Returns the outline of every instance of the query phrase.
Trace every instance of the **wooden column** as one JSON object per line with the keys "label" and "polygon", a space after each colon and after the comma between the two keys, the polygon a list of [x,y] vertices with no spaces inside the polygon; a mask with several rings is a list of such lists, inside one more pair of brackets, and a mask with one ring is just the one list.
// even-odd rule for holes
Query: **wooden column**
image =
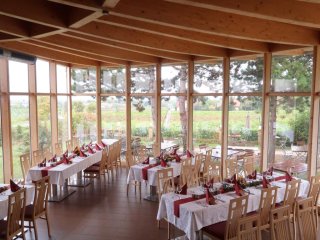
{"label": "wooden column", "polygon": [[101,114],[101,66],[96,66],[96,112],[97,120],[96,124],[97,128],[97,142],[101,142],[102,129]]}
{"label": "wooden column", "polygon": [[156,84],[154,97],[155,97],[156,116],[156,120],[155,139],[155,153],[154,151],[155,156],[156,156],[160,155],[161,143],[161,63],[157,63],[156,66]]}
{"label": "wooden column", "polygon": [[[69,89],[68,97],[69,99],[68,103],[69,119],[69,123],[68,121],[69,127],[69,137],[71,141],[73,138],[72,121],[72,102],[71,85],[71,65],[69,65],[68,72]],[[73,146],[73,143],[72,144]]]}
{"label": "wooden column", "polygon": [[187,95],[188,121],[188,129],[187,134],[188,132],[187,139],[187,148],[193,150],[193,95],[192,97],[193,92],[194,72],[194,62],[195,61],[191,60],[189,61],[188,62],[188,88]]}
{"label": "wooden column", "polygon": [[5,58],[0,58],[0,67],[1,101],[1,114],[2,134],[3,168],[3,175],[5,183],[9,183],[9,181],[12,177],[13,173],[12,162],[12,152],[11,135],[10,112],[10,97],[8,93],[9,91],[9,83],[8,64],[8,60]]}
{"label": "wooden column", "polygon": [[270,95],[269,97],[271,82],[271,72],[272,58],[272,54],[270,53],[265,53],[264,56],[264,76],[263,95],[262,104],[263,102],[262,115],[262,121],[261,126],[262,124],[261,135],[261,148],[260,153],[261,157],[260,162],[260,171],[264,171],[267,169],[268,165],[268,149],[269,141],[268,137],[269,135],[269,131],[273,131],[273,129],[269,129],[269,125],[270,99]]}
{"label": "wooden column", "polygon": [[313,67],[312,91],[311,100],[311,110],[310,108],[311,115],[309,131],[309,139],[307,160],[309,171],[309,177],[316,175],[317,170],[318,150],[319,152],[318,146],[319,124],[319,117],[320,111],[319,113],[320,103],[320,45],[314,46]]}
{"label": "wooden column", "polygon": [[131,84],[131,66],[132,65],[128,64],[126,66],[126,89],[125,93],[126,99],[126,137],[127,135],[126,142],[127,148],[126,155],[127,161],[131,162],[132,157],[131,142],[131,95],[130,97],[131,88],[130,90]]}
{"label": "wooden column", "polygon": [[31,147],[30,152],[32,155],[32,152],[38,149],[38,126],[37,109],[37,105],[36,84],[36,66],[37,65],[33,64],[34,65],[28,64],[28,70],[29,90],[29,115],[30,133]]}
{"label": "wooden column", "polygon": [[230,59],[231,58],[227,57],[223,59],[223,82],[224,80],[223,89],[223,95],[222,104],[223,108],[222,117],[222,125],[221,154],[221,170],[222,176],[223,178],[227,176],[226,161],[228,154],[228,120],[229,100],[229,88],[230,68]]}
{"label": "wooden column", "polygon": [[50,84],[50,102],[51,122],[51,132],[52,148],[52,152],[55,153],[55,144],[58,143],[58,118],[57,89],[57,80],[56,67],[56,63],[50,60],[49,64]]}

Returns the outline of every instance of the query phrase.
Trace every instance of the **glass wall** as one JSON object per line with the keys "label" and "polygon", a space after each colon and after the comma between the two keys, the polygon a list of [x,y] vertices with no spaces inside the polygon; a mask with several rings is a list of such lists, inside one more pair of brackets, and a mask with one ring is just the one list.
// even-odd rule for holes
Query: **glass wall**
{"label": "glass wall", "polygon": [[49,63],[50,62],[39,59],[36,62],[36,79],[37,93],[50,93],[50,80],[49,67]]}
{"label": "glass wall", "polygon": [[37,101],[38,121],[38,139],[39,149],[43,149],[46,148],[51,147],[51,120],[50,115],[51,117],[50,104],[50,96],[37,96]]}
{"label": "glass wall", "polygon": [[65,94],[69,93],[69,68],[65,66],[57,64],[56,66],[57,84],[57,93],[63,94],[64,92]]}
{"label": "glass wall", "polygon": [[72,68],[71,73],[71,87],[72,93],[89,93],[96,92],[96,71],[97,70],[88,68],[86,69]]}
{"label": "glass wall", "polygon": [[71,139],[69,135],[70,131],[69,120],[70,120],[69,111],[70,111],[69,106],[69,96],[59,96],[57,97],[58,113],[58,142],[61,142],[64,150],[66,147],[66,145],[65,144],[67,140]]}

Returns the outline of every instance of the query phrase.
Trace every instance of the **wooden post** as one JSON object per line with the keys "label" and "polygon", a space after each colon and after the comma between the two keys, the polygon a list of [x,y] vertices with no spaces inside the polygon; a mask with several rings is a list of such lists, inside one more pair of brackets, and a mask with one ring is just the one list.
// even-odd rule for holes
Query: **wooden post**
{"label": "wooden post", "polygon": [[55,144],[58,143],[58,118],[57,89],[57,80],[56,67],[56,63],[50,60],[49,64],[50,84],[50,102],[51,122],[51,128],[52,152],[55,153]]}
{"label": "wooden post", "polygon": [[28,68],[29,86],[29,115],[30,133],[31,147],[30,152],[32,156],[32,152],[38,149],[38,126],[37,109],[37,105],[36,84],[36,66],[37,65],[33,64],[34,65],[28,64]]}
{"label": "wooden post", "polygon": [[73,143],[72,141],[73,137],[72,120],[72,102],[71,85],[71,65],[69,65],[68,68],[68,75],[69,87],[68,91],[69,90],[68,94],[69,102],[68,100],[69,106],[68,104],[69,118],[69,123],[68,121],[69,129],[69,139],[71,140],[72,144],[73,147]]}
{"label": "wooden post", "polygon": [[161,63],[157,63],[156,66],[156,85],[154,97],[155,97],[156,116],[156,120],[155,139],[155,147],[154,151],[155,156],[158,156],[160,154],[161,144]]}
{"label": "wooden post", "polygon": [[187,127],[188,125],[187,137],[188,135],[187,142],[187,148],[193,150],[193,95],[192,97],[193,91],[194,71],[194,62],[195,61],[191,60],[189,61],[188,62],[188,88],[187,95],[188,119]]}
{"label": "wooden post", "polygon": [[127,134],[126,142],[127,148],[126,155],[127,161],[131,162],[132,157],[131,140],[131,97],[130,95],[131,89],[130,90],[131,85],[131,66],[132,65],[128,64],[126,66],[126,89],[125,93],[126,97],[126,136]]}
{"label": "wooden post", "polygon": [[101,66],[96,66],[96,112],[97,119],[96,123],[97,129],[97,142],[101,142],[102,129],[101,116]]}

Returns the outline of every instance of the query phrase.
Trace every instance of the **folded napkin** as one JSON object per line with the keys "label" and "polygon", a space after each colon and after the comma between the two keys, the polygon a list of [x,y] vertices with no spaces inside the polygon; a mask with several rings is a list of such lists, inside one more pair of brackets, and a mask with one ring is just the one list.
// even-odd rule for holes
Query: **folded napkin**
{"label": "folded napkin", "polygon": [[52,158],[47,161],[49,162],[56,162],[56,153]]}
{"label": "folded napkin", "polygon": [[69,156],[68,155],[68,148],[63,155]]}
{"label": "folded napkin", "polygon": [[102,140],[101,143],[103,147],[107,147],[107,143],[106,145]]}
{"label": "folded napkin", "polygon": [[248,179],[256,179],[257,175],[257,171],[255,169],[252,173],[247,176]]}
{"label": "folded napkin", "polygon": [[83,144],[80,148],[80,150],[83,150],[81,151],[85,150],[85,144]]}
{"label": "folded napkin", "polygon": [[183,195],[187,195],[187,191],[188,187],[187,188],[187,183],[183,185],[181,189],[181,192],[179,194]]}
{"label": "folded napkin", "polygon": [[94,154],[95,153],[93,149],[89,146],[88,147],[88,151],[90,154]]}
{"label": "folded napkin", "polygon": [[193,155],[188,149],[186,152],[187,154],[188,159],[189,158],[193,157]]}
{"label": "folded napkin", "polygon": [[263,176],[262,184],[263,188],[268,188],[269,182],[266,178],[267,177]]}
{"label": "folded napkin", "polygon": [[273,174],[273,167],[270,167],[267,171],[263,172],[263,175],[267,175],[272,176]]}
{"label": "folded napkin", "polygon": [[97,150],[99,151],[103,149],[97,144],[95,144],[96,151]]}
{"label": "folded napkin", "polygon": [[80,151],[80,155],[78,156],[83,157],[87,157],[87,156],[81,149]]}
{"label": "folded napkin", "polygon": [[211,205],[215,204],[215,200],[211,193],[210,192],[208,187],[206,190],[206,203],[210,205]]}
{"label": "folded napkin", "polygon": [[237,181],[236,180],[234,187],[235,191],[238,196],[242,196],[242,191],[243,193],[242,189],[243,190],[240,185],[239,185]]}
{"label": "folded napkin", "polygon": [[148,157],[141,163],[144,164],[149,164],[149,157]]}
{"label": "folded napkin", "polygon": [[180,163],[181,161],[181,159],[179,155],[177,154],[176,153],[174,157],[177,163]]}
{"label": "folded napkin", "polygon": [[235,173],[232,177],[226,179],[225,181],[228,183],[233,183],[237,182],[237,177]]}
{"label": "folded napkin", "polygon": [[161,163],[161,167],[167,167],[167,164],[162,158]]}
{"label": "folded napkin", "polygon": [[177,150],[179,149],[175,148],[171,151],[170,155],[176,155],[177,154]]}
{"label": "folded napkin", "polygon": [[46,165],[46,158],[38,164],[38,167],[45,167]]}
{"label": "folded napkin", "polygon": [[21,187],[17,185],[14,181],[10,179],[10,188],[12,192],[14,192],[18,191]]}

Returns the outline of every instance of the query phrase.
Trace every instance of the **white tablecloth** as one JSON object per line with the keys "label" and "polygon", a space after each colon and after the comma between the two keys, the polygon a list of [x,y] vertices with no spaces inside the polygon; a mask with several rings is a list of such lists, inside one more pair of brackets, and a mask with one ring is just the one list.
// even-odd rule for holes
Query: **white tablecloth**
{"label": "white tablecloth", "polygon": [[[4,219],[7,215],[8,211],[8,196],[12,193],[10,189],[5,191],[0,194],[0,219]],[[24,186],[26,189],[26,206],[31,204],[33,202],[34,196],[34,189],[35,191],[34,185],[24,185]],[[7,186],[7,184],[0,184],[0,187]]]}
{"label": "white tablecloth", "polygon": [[102,139],[102,142],[107,145],[108,145],[108,146],[113,144],[119,141],[119,139]]}
{"label": "white tablecloth", "polygon": [[[157,216],[157,221],[163,218],[167,218],[169,222],[186,233],[188,239],[192,240],[197,238],[197,231],[201,230],[203,227],[223,221],[227,221],[229,202],[230,200],[236,197],[235,192],[231,192],[217,195],[222,201],[217,200],[215,205],[208,206],[205,199],[201,199],[196,201],[183,204],[180,205],[180,216],[179,218],[174,215],[174,201],[179,199],[178,194],[170,193],[162,195],[159,205]],[[261,190],[254,187],[246,188],[250,191],[248,203],[248,212],[254,211],[258,209],[260,200]],[[273,185],[279,186],[277,193],[277,202],[281,202],[284,197],[286,183],[283,180],[270,184]],[[309,189],[309,181],[301,180],[299,196],[306,195]],[[184,198],[191,197],[191,194],[197,191],[201,191],[200,188],[194,188],[192,189],[188,189],[188,195],[182,195],[179,197]],[[217,188],[220,184],[216,184]]]}
{"label": "white tablecloth", "polygon": [[[148,166],[148,165],[141,164],[137,164],[130,167],[127,179],[127,184],[128,184],[133,180],[140,182],[144,181],[143,180],[142,175],[142,169]],[[148,169],[148,184],[151,186],[157,186],[157,171],[164,168],[159,165],[158,166]],[[181,172],[181,163],[171,162],[170,164],[170,168],[173,168],[173,177],[179,176]]]}
{"label": "white tablecloth", "polygon": [[[79,157],[72,159],[72,164],[61,164],[48,170],[48,176],[50,176],[50,183],[52,184],[63,185],[65,180],[75,174],[100,161],[102,156],[102,151],[97,151],[96,153],[92,154],[85,158]],[[27,182],[29,182],[38,180],[42,178],[41,169],[44,169],[37,166],[31,168],[30,169],[27,175]]]}

